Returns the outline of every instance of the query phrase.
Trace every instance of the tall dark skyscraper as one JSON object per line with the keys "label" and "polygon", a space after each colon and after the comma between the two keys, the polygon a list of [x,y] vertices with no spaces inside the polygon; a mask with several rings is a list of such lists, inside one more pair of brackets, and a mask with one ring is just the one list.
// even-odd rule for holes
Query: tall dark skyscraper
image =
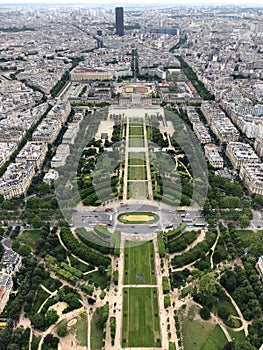
{"label": "tall dark skyscraper", "polygon": [[116,34],[120,36],[123,36],[124,34],[124,14],[123,7],[117,7],[115,8],[116,22]]}

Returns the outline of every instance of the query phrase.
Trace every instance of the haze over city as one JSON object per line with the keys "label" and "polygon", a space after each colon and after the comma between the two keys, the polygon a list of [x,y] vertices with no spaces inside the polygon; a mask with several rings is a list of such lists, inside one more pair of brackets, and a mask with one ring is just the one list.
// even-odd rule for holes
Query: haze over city
{"label": "haze over city", "polygon": [[170,5],[174,6],[181,5],[190,5],[194,6],[203,5],[215,6],[220,5],[240,5],[251,6],[255,5],[259,6],[263,4],[261,0],[252,0],[249,4],[247,0],[201,0],[165,0],[164,2],[160,2],[160,0],[147,0],[142,3],[140,0],[125,0],[113,2],[112,0],[100,0],[95,3],[91,1],[87,0],[79,0],[75,2],[71,0],[57,0],[54,4],[54,1],[50,0],[41,1],[35,0],[9,0],[8,2],[5,0],[0,0],[0,4],[6,4],[4,5],[13,4],[52,4],[55,6],[59,4],[67,4],[78,5],[78,4],[97,7],[105,5],[118,6],[133,6],[137,5],[144,6],[149,6],[156,5],[161,6]]}
{"label": "haze over city", "polygon": [[0,1],[0,293],[0,350],[263,350],[263,86],[263,7],[260,0],[255,0],[253,5],[241,0],[201,1],[194,0],[138,1],[58,1]]}

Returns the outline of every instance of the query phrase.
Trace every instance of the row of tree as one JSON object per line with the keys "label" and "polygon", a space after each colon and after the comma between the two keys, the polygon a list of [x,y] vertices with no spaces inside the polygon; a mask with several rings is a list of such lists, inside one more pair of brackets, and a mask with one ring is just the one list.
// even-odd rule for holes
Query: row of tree
{"label": "row of tree", "polygon": [[98,266],[102,266],[106,267],[111,263],[111,259],[97,252],[93,251],[86,246],[82,243],[79,242],[72,234],[70,229],[65,227],[63,227],[60,232],[61,238],[66,247],[74,254],[83,260],[93,265]]}

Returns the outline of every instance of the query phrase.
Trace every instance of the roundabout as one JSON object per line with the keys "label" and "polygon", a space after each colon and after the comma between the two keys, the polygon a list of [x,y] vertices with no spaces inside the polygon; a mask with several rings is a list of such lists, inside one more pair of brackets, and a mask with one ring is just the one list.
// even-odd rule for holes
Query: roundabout
{"label": "roundabout", "polygon": [[157,214],[150,212],[131,212],[129,213],[122,213],[118,215],[118,221],[124,224],[151,224],[156,222],[159,221],[159,217]]}

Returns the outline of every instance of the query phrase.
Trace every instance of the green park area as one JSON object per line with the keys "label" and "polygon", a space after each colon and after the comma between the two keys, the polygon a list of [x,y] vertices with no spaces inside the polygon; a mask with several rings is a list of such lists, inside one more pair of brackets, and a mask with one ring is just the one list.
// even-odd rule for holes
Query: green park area
{"label": "green park area", "polygon": [[134,165],[136,166],[129,166],[128,171],[128,180],[146,180],[146,167],[144,166],[140,166]]}
{"label": "green park area", "polygon": [[128,224],[150,224],[155,222],[159,220],[159,216],[156,214],[149,212],[132,212],[128,213],[123,213],[119,214],[118,219],[121,223]]}
{"label": "green park area", "polygon": [[154,348],[161,347],[159,315],[158,308],[158,297],[156,288],[124,288],[123,293],[123,307],[122,338],[122,346],[126,348],[133,347],[150,347]]}
{"label": "green park area", "polygon": [[125,247],[124,268],[124,285],[134,285],[138,284],[147,285],[156,285],[155,267],[154,252],[153,242],[149,241],[142,244],[135,244],[135,242],[130,241],[126,241]]}
{"label": "green park area", "polygon": [[131,165],[145,165],[146,163],[145,157],[145,153],[141,152],[129,152],[128,159],[128,164]]}
{"label": "green park area", "polygon": [[141,124],[133,123],[131,123],[129,127],[129,147],[143,147],[144,145],[144,141],[143,128]]}
{"label": "green park area", "polygon": [[182,312],[180,317],[182,322],[182,338],[185,349],[198,350],[222,350],[225,345],[227,344],[227,340],[220,326],[208,321],[196,320],[195,316],[198,312],[197,307],[193,306],[186,312]]}
{"label": "green park area", "polygon": [[143,138],[143,128],[142,124],[136,123],[130,123],[129,128],[129,135],[132,137],[136,137]]}
{"label": "green park area", "polygon": [[128,198],[131,199],[146,199],[148,196],[148,189],[147,182],[145,181],[128,181]]}
{"label": "green park area", "polygon": [[144,140],[142,138],[136,137],[130,137],[129,140],[129,147],[144,147]]}

